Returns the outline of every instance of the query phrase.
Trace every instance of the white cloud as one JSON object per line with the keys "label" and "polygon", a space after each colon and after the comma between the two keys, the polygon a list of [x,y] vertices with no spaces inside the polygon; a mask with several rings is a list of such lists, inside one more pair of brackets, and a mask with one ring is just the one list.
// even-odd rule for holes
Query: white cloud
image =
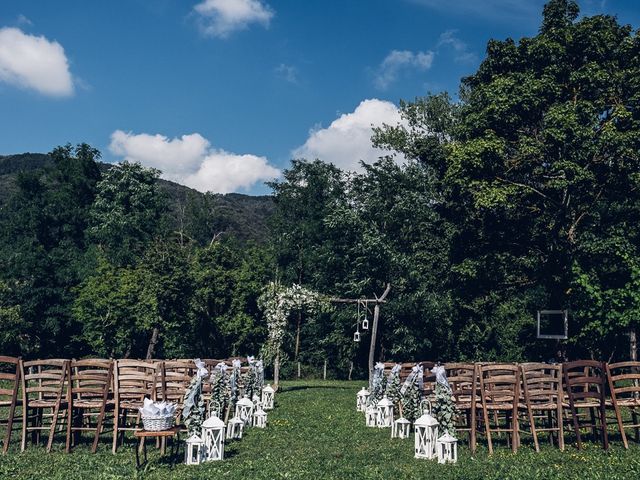
{"label": "white cloud", "polygon": [[211,36],[222,38],[226,38],[232,33],[236,31],[246,29],[251,24],[256,23],[268,27],[270,22],[274,15],[274,11],[266,4],[259,0],[205,0],[195,6],[194,10],[199,16],[200,26],[204,34]]}
{"label": "white cloud", "polygon": [[126,160],[162,170],[162,177],[185,185],[203,192],[210,191],[218,193],[226,193],[242,190],[247,190],[257,183],[275,178],[280,175],[280,171],[268,163],[266,157],[249,154],[240,155],[212,148],[210,142],[198,133],[187,135],[171,139],[163,135],[135,134],[116,130],[111,136],[110,151]]}
{"label": "white cloud", "polygon": [[454,53],[454,61],[461,63],[471,63],[477,61],[477,55],[469,50],[469,46],[457,36],[457,30],[447,30],[440,35],[437,45],[437,48],[447,47],[452,49]]}
{"label": "white cloud", "polygon": [[395,125],[403,122],[399,110],[393,103],[376,99],[368,99],[362,101],[352,113],[343,114],[335,120],[326,128],[316,128],[311,130],[309,137],[303,145],[293,150],[292,155],[296,158],[305,158],[310,160],[318,158],[326,162],[330,162],[344,170],[356,171],[360,169],[359,162],[373,163],[381,156],[386,155],[390,152],[373,147],[371,142],[372,126]]}
{"label": "white cloud", "polygon": [[297,84],[298,82],[298,69],[293,66],[284,64],[280,64],[275,70],[276,76],[290,83]]}
{"label": "white cloud", "polygon": [[416,69],[422,71],[428,70],[432,65],[434,56],[434,52],[430,51],[424,52],[414,52],[406,50],[392,50],[384,59],[378,68],[374,81],[376,87],[382,90],[387,89],[390,85],[396,81],[401,70],[410,69]]}
{"label": "white cloud", "polygon": [[37,36],[26,34],[19,28],[0,28],[0,81],[22,88],[35,90],[42,94],[57,97],[69,96],[73,94],[74,86],[67,59],[63,48],[57,41],[49,41],[43,36]]}

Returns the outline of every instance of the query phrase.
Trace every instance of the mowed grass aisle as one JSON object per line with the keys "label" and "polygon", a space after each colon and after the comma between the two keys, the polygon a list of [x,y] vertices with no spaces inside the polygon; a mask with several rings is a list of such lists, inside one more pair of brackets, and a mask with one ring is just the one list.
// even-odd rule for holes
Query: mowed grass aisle
{"label": "mowed grass aisle", "polygon": [[136,472],[132,442],[120,449],[117,456],[111,456],[109,438],[104,439],[96,456],[89,453],[88,442],[78,447],[69,456],[62,452],[63,436],[57,439],[55,452],[46,455],[44,448],[31,447],[23,454],[18,453],[19,443],[14,440],[10,454],[0,457],[0,479],[109,479],[132,478],[159,479],[427,479],[534,479],[631,479],[640,476],[640,448],[635,444],[626,452],[617,441],[609,453],[603,452],[598,446],[590,444],[581,453],[571,446],[563,453],[544,445],[542,453],[536,454],[525,437],[523,448],[515,455],[502,445],[491,458],[482,447],[475,458],[471,458],[466,447],[462,446],[458,465],[439,465],[434,462],[413,459],[413,438],[406,440],[390,439],[389,429],[365,428],[362,414],[355,412],[355,393],[365,382],[328,382],[285,382],[276,397],[278,407],[269,415],[269,427],[265,430],[249,429],[242,441],[229,443],[226,447],[226,461],[188,467],[179,463],[171,470],[167,458],[160,458],[154,448],[149,448],[150,462],[143,470]]}

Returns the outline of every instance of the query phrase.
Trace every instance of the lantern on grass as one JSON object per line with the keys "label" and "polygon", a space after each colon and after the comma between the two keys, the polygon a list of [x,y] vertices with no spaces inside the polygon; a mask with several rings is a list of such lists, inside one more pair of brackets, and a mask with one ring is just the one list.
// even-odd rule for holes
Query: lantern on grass
{"label": "lantern on grass", "polygon": [[430,407],[429,409],[429,413],[425,413],[415,421],[415,458],[423,458],[432,459],[436,457],[436,444],[438,436],[438,422],[434,417],[430,415]]}
{"label": "lantern on grass", "polygon": [[365,418],[366,426],[369,427],[373,427],[377,426],[377,408],[374,406],[367,406],[365,412]]}
{"label": "lantern on grass", "polygon": [[366,407],[368,399],[370,395],[370,393],[365,387],[361,387],[363,388],[357,393],[357,398],[356,405],[357,411],[361,411],[362,412],[366,411]]}
{"label": "lantern on grass", "polygon": [[235,416],[239,417],[245,424],[251,424],[252,417],[254,409],[254,404],[246,395],[236,403],[235,410]]}
{"label": "lantern on grass", "polygon": [[261,398],[256,394],[258,393],[254,393],[252,397],[252,402],[254,405],[254,411],[258,409],[258,408],[261,404]]}
{"label": "lantern on grass", "polygon": [[267,420],[267,414],[259,405],[257,409],[253,414],[253,426],[259,428],[266,428]]}
{"label": "lantern on grass", "polygon": [[226,432],[226,439],[241,439],[242,437],[244,425],[244,421],[235,415],[234,417],[229,420],[227,425]]}
{"label": "lantern on grass", "polygon": [[437,440],[437,456],[439,464],[450,463],[457,463],[457,439],[451,435],[447,432]]}
{"label": "lantern on grass", "polygon": [[190,465],[197,465],[201,463],[205,455],[205,444],[201,437],[195,434],[186,440],[185,451],[185,464]]}
{"label": "lantern on grass", "polygon": [[217,417],[213,416],[207,419],[202,425],[202,435],[205,447],[205,461],[219,460],[223,460],[224,450],[225,423]]}
{"label": "lantern on grass", "polygon": [[269,384],[262,389],[262,405],[264,410],[270,410],[274,408],[274,396],[275,392],[273,388]]}
{"label": "lantern on grass", "polygon": [[408,437],[409,439],[411,422],[404,417],[400,417],[400,418],[394,421],[392,429],[391,438],[399,438],[403,439]]}
{"label": "lantern on grass", "polygon": [[393,402],[384,396],[382,400],[377,404],[377,426],[380,428],[385,428],[392,427],[393,423]]}

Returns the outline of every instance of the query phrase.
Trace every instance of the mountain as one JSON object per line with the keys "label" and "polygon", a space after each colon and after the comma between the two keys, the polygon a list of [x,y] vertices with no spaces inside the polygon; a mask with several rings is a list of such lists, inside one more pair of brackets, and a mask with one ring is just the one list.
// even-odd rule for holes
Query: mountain
{"label": "mountain", "polygon": [[[274,210],[274,204],[271,196],[253,196],[235,193],[225,194],[204,194],[188,187],[170,181],[159,179],[159,186],[165,193],[168,199],[169,209],[169,222],[178,227],[182,212],[188,204],[208,204],[208,210],[211,214],[206,223],[214,226],[215,232],[234,236],[242,241],[253,241],[262,242],[266,238],[268,229],[267,224],[268,219]],[[52,160],[48,155],[39,153],[23,153],[19,154],[0,156],[0,207],[4,206],[16,189],[16,177],[21,172],[26,172],[46,168],[52,165]],[[108,170],[113,165],[99,162],[102,171]]]}

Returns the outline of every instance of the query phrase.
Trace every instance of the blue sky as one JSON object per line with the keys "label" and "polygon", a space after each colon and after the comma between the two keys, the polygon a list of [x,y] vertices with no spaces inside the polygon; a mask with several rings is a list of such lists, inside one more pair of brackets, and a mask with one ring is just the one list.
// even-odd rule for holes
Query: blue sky
{"label": "blue sky", "polygon": [[[370,124],[397,122],[397,101],[447,89],[455,96],[461,76],[474,72],[482,58],[487,39],[536,35],[544,0],[129,0],[125,1],[47,0],[2,0],[0,14],[0,154],[49,151],[58,144],[86,142],[102,150],[105,161],[134,160],[164,170],[165,176],[203,191],[265,193],[264,180],[278,175],[293,156],[319,157],[345,168],[357,168],[358,160],[372,161],[379,153],[369,146]],[[640,3],[635,0],[581,0],[582,14],[615,13],[621,22],[640,27]]]}

